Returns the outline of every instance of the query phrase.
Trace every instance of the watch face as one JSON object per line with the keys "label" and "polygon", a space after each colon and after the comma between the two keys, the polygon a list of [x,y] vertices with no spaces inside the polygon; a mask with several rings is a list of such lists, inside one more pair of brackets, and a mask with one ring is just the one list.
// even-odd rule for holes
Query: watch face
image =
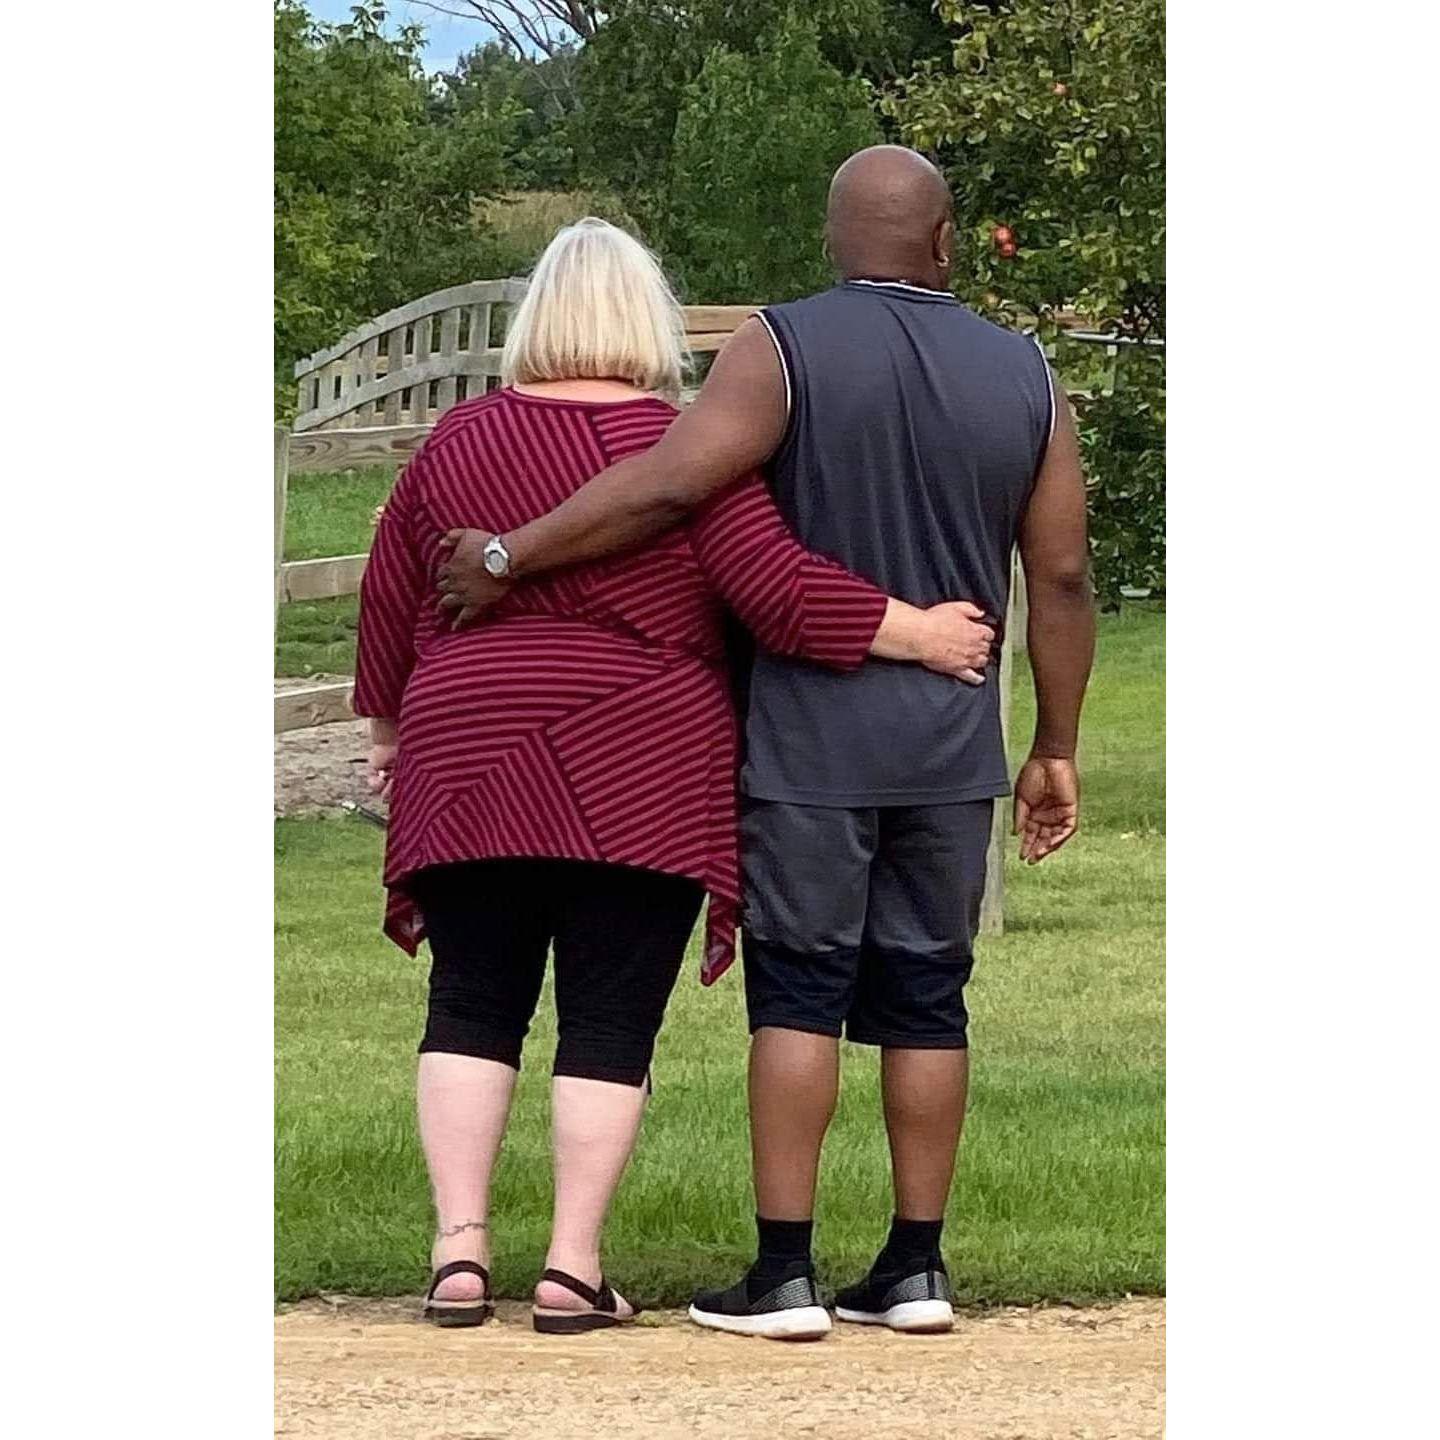
{"label": "watch face", "polygon": [[509,573],[510,556],[501,539],[497,535],[487,543],[483,551],[483,561],[488,573],[497,579],[505,576]]}

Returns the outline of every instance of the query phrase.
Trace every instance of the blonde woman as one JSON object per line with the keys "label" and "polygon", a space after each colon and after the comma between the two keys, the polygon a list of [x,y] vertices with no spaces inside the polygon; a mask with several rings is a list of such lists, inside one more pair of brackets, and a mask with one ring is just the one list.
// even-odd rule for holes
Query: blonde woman
{"label": "blonde woman", "polygon": [[482,624],[454,631],[437,612],[434,573],[447,531],[481,525],[500,532],[546,512],[611,462],[652,445],[675,417],[683,354],[683,318],[655,258],[624,231],[590,218],[560,231],[543,254],[505,344],[502,390],[452,407],[401,476],[380,520],[362,591],[355,711],[372,718],[371,784],[390,793],[386,932],[410,954],[428,937],[433,964],[418,1080],[420,1130],[438,1216],[427,1314],[442,1325],[479,1324],[490,1314],[488,1198],[524,1042],[553,945],[559,1032],[552,1073],[555,1204],[549,1253],[534,1295],[534,1328],[564,1334],[633,1320],[636,1310],[603,1279],[601,1226],[638,1134],[655,1039],[703,900],[709,899],[700,979],[712,983],[732,962],[738,889],[735,800],[736,734],[725,669],[721,622],[728,606],[767,648],[844,669],[875,653],[977,680],[993,635],[969,605],[913,610],[803,548],[788,534],[758,475],[746,477],[689,521],[643,550],[516,587]]}

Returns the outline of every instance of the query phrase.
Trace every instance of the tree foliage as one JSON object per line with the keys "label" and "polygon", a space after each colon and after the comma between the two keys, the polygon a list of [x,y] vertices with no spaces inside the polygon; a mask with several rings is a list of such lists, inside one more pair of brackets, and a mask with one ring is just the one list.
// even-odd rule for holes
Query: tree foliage
{"label": "tree foliage", "polygon": [[925,30],[925,17],[918,13],[928,0],[814,0],[802,6],[794,0],[695,0],[681,7],[668,0],[617,0],[606,7],[609,16],[582,53],[579,80],[584,124],[576,130],[577,159],[588,179],[626,195],[646,217],[662,214],[677,124],[690,91],[716,49],[757,63],[794,17],[811,23],[822,58],[842,75],[860,74],[868,63],[877,75],[909,63],[905,50]]}
{"label": "tree foliage", "polygon": [[508,185],[525,190],[551,190],[575,188],[577,177],[570,126],[579,103],[576,76],[578,53],[574,47],[559,47],[548,57],[517,56],[509,46],[491,41],[460,57],[454,71],[441,77],[439,104],[443,116],[468,116],[476,112],[483,118],[503,118],[506,144],[503,158]]}
{"label": "tree foliage", "polygon": [[[1007,298],[1037,312],[1069,304],[1086,315],[1116,317],[1138,330],[1163,322],[1164,256],[1164,68],[1162,0],[1014,0],[1000,8],[942,0],[940,12],[957,31],[949,59],[927,62],[888,96],[882,108],[896,120],[907,143],[940,157],[954,188],[968,276],[976,299],[1002,275]],[[1020,252],[1014,264],[998,260],[992,240],[992,227],[1002,223],[1014,229]]]}
{"label": "tree foliage", "polygon": [[351,23],[318,25],[295,0],[278,0],[275,9],[275,359],[280,398],[288,398],[288,370],[295,360],[336,340],[346,327],[439,286],[485,275],[491,257],[472,215],[478,199],[497,191],[503,177],[503,157],[519,117],[517,105],[448,107],[420,66],[421,32],[406,26],[393,38],[382,34],[386,7],[371,0],[353,6]]}
{"label": "tree foliage", "polygon": [[[1097,580],[1105,597],[1116,598],[1122,585],[1163,585],[1164,473],[1164,351],[1139,347],[1118,348],[1114,356],[1056,338],[1052,313],[1066,306],[1133,338],[1164,336],[1164,20],[1162,0],[1007,0],[999,5],[940,0],[939,13],[952,29],[953,50],[944,60],[930,60],[886,93],[881,106],[906,142],[941,159],[957,199],[957,287],[964,298],[1002,320],[1036,314],[1068,387],[1080,397],[1082,436],[1091,478]],[[998,224],[1012,229],[1018,251],[1012,260],[1002,257],[992,237]]]}
{"label": "tree foliage", "polygon": [[708,301],[786,300],[825,286],[832,276],[822,252],[824,202],[831,173],[847,155],[881,138],[863,82],[840,74],[821,57],[814,24],[787,18],[750,57],[717,45],[682,98],[669,163],[669,181],[656,238],[691,298]]}
{"label": "tree foliage", "polygon": [[1165,588],[1165,376],[1163,352],[1116,345],[1104,348],[1059,340],[1050,346],[1079,415],[1079,433],[1089,490],[1090,532],[1094,576],[1099,593],[1107,606],[1119,603],[1124,587],[1140,587],[1160,594]]}

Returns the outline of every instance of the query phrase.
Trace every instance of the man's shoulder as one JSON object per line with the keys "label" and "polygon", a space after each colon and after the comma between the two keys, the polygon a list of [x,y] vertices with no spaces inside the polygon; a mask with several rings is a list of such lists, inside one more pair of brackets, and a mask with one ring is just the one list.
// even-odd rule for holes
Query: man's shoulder
{"label": "man's shoulder", "polygon": [[827,308],[836,301],[837,297],[844,297],[846,293],[844,287],[836,285],[793,300],[767,304],[759,308],[761,315],[778,315],[782,316],[801,315],[820,309]]}
{"label": "man's shoulder", "polygon": [[1036,348],[1036,337],[1032,332],[1024,331],[1005,326],[962,304],[955,308],[965,316],[977,335],[982,335],[993,343],[1018,355],[1027,355]]}
{"label": "man's shoulder", "polygon": [[961,302],[957,302],[953,307],[932,307],[927,313],[939,324],[950,327],[956,343],[967,353],[999,368],[1008,377],[1043,373],[1045,358],[1034,333],[1008,327],[993,320]]}

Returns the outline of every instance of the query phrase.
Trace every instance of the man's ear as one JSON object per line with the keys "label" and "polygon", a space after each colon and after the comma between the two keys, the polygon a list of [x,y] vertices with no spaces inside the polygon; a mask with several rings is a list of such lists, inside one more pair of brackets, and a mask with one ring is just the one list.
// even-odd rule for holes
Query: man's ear
{"label": "man's ear", "polygon": [[933,253],[936,264],[940,269],[948,274],[953,262],[956,227],[953,218],[946,218],[935,230],[933,238]]}

